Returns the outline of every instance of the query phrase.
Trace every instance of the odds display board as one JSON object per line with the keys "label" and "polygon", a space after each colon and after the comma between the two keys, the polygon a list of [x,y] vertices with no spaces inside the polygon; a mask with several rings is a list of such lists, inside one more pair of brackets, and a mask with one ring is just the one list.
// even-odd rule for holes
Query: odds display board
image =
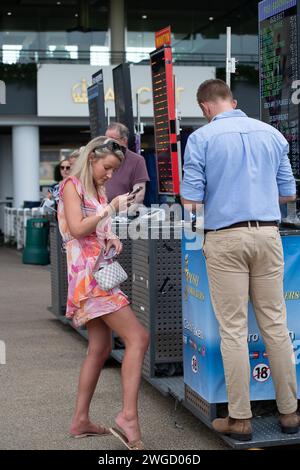
{"label": "odds display board", "polygon": [[130,63],[123,63],[118,66],[114,68],[112,72],[113,76],[114,91],[115,103],[115,110],[116,122],[119,122],[123,124],[128,128],[129,132],[128,146],[131,151],[136,151],[135,140],[135,135],[132,98],[132,93],[130,67]]}
{"label": "odds display board", "polygon": [[175,114],[175,97],[172,60],[172,50],[170,46],[165,46],[160,49],[156,50],[150,54],[150,58],[152,81],[154,116],[155,143],[158,180],[158,190],[159,194],[172,195],[178,195],[180,191],[179,166],[178,157],[176,127]]}
{"label": "odds display board", "polygon": [[105,112],[104,86],[103,79],[103,73],[101,69],[97,73],[93,74],[92,79],[92,85],[88,87],[87,91],[88,93],[88,103],[89,111],[90,125],[91,139],[105,134],[107,123]]}
{"label": "odds display board", "polygon": [[259,3],[259,30],[260,52],[260,88],[261,110],[261,119],[279,130],[285,137],[291,146],[289,155],[293,172],[296,179],[300,179],[299,132],[299,110],[300,96],[299,89],[300,85],[299,78],[299,47],[298,43],[299,33],[299,6],[297,0],[265,0]]}

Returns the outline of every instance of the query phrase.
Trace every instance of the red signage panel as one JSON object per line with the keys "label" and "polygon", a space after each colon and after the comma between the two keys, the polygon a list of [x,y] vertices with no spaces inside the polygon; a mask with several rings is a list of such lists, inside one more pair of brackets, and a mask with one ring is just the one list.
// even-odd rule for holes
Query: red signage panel
{"label": "red signage panel", "polygon": [[171,45],[171,27],[169,26],[157,32],[155,32],[155,46],[157,50],[165,45]]}

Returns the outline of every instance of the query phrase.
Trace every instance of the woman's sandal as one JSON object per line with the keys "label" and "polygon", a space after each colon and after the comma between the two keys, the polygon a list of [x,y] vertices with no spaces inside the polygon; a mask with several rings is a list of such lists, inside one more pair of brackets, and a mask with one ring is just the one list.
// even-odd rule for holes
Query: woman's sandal
{"label": "woman's sandal", "polygon": [[70,437],[78,439],[78,438],[82,438],[96,436],[100,437],[104,436],[111,435],[110,429],[105,427],[106,426],[99,426],[99,431],[101,427],[101,432],[90,432],[89,431],[78,434],[70,434]]}
{"label": "woman's sandal", "polygon": [[119,430],[120,429],[114,428],[110,428],[110,433],[116,437],[130,450],[146,450],[146,449],[142,440],[137,440],[129,441],[124,433]]}

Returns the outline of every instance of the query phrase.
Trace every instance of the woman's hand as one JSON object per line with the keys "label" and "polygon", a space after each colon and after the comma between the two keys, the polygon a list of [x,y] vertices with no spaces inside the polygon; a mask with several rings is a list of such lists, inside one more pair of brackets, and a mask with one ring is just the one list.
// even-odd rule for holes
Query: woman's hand
{"label": "woman's hand", "polygon": [[104,254],[107,255],[110,249],[113,248],[115,249],[116,253],[116,255],[118,255],[122,252],[123,246],[119,238],[112,238],[106,241],[106,246]]}
{"label": "woman's hand", "polygon": [[110,204],[114,209],[116,213],[119,212],[123,212],[127,211],[128,207],[133,203],[135,199],[135,195],[129,194],[131,193],[128,193],[121,195],[114,198],[110,203]]}

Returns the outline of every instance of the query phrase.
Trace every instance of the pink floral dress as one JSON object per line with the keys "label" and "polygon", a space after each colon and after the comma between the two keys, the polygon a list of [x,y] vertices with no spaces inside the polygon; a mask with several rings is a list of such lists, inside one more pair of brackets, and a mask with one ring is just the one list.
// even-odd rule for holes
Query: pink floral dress
{"label": "pink floral dress", "polygon": [[93,268],[98,257],[105,245],[105,240],[113,237],[111,230],[111,219],[102,224],[97,231],[80,239],[76,239],[72,237],[65,217],[64,206],[63,193],[66,182],[70,180],[72,181],[76,190],[82,201],[81,206],[84,217],[95,215],[100,212],[106,207],[107,203],[106,197],[104,193],[99,196],[99,200],[93,197],[87,195],[80,181],[74,177],[68,177],[60,184],[60,197],[58,207],[58,216],[59,228],[66,248],[68,272],[68,297],[67,302],[66,317],[71,318],[75,327],[79,327],[85,324],[90,320],[118,310],[129,304],[127,297],[118,287],[107,291],[101,290],[93,276]]}

